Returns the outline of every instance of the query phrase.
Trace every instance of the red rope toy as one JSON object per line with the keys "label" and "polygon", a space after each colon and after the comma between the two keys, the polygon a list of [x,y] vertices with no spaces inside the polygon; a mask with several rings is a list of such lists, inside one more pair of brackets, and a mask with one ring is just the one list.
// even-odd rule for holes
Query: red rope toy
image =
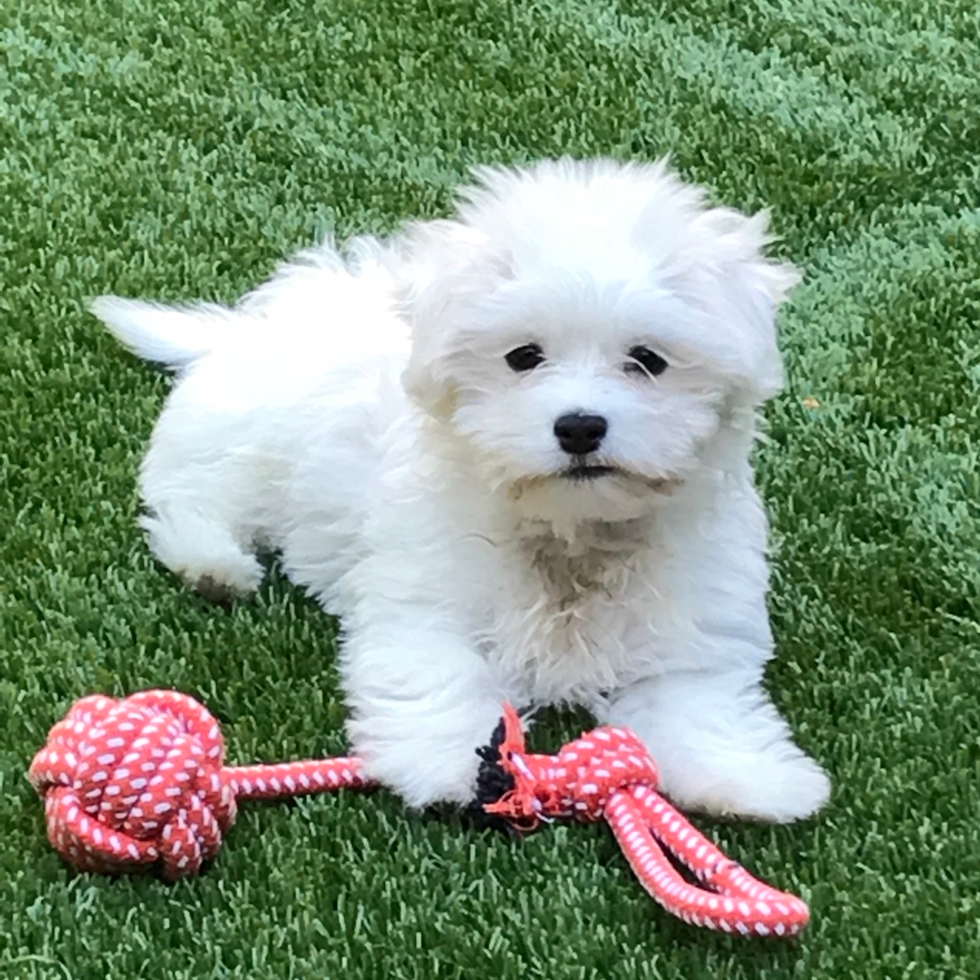
{"label": "red rope toy", "polygon": [[[81,870],[115,874],[158,867],[168,881],[194,875],[218,852],[224,835],[235,821],[238,799],[275,798],[372,785],[354,757],[226,768],[224,742],[218,723],[200,703],[176,691],[147,691],[119,701],[98,695],[82,698],[50,732],[47,744],[31,763],[29,778],[45,804],[48,838],[64,859]],[[669,912],[692,924],[743,935],[796,935],[807,923],[810,911],[802,900],[762,884],[708,841],[655,790],[658,770],[639,739],[625,728],[599,728],[564,746],[557,756],[528,754],[518,714],[507,706],[497,762],[510,789],[483,809],[526,831],[554,818],[606,819],[645,890]],[[676,871],[663,849],[667,848],[702,884],[691,884]]]}

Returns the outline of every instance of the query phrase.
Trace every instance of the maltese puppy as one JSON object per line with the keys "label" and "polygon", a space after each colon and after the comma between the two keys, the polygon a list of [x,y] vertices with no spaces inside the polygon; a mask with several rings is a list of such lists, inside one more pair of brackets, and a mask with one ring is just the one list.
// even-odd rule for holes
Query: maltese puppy
{"label": "maltese puppy", "polygon": [[357,238],[343,254],[327,244],[304,253],[232,308],[203,304],[178,309],[106,296],[93,310],[136,354],[174,369],[179,377],[153,433],[139,480],[148,515],[141,519],[156,557],[191,585],[214,597],[249,594],[264,576],[256,551],[277,551],[286,574],[343,619],[341,667],[353,751],[366,759],[367,771],[415,805],[473,800],[481,748],[498,725],[504,700],[527,710],[545,704],[582,704],[602,723],[630,726],[645,742],[660,768],[663,790],[685,808],[778,821],[807,817],[827,800],[829,778],[797,745],[761,685],[774,646],[767,615],[767,523],[750,464],[759,407],[782,384],[773,313],[798,277],[793,268],[765,257],[767,218],[706,205],[702,192],[681,182],[666,166],[562,161],[519,170],[482,169],[450,220],[416,223],[388,242]]}

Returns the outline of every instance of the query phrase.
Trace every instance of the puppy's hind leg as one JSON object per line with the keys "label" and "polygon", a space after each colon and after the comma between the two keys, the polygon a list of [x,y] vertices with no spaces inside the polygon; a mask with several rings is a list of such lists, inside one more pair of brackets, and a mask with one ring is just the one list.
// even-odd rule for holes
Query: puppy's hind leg
{"label": "puppy's hind leg", "polygon": [[172,500],[140,518],[140,524],[147,533],[151,550],[158,560],[206,598],[215,602],[226,602],[235,597],[244,597],[255,591],[263,578],[263,568],[256,556],[248,551],[220,518],[196,511],[190,502]]}
{"label": "puppy's hind leg", "polygon": [[249,420],[211,417],[196,404],[193,414],[182,401],[185,390],[179,388],[160,420],[141,470],[140,487],[147,513],[139,521],[147,533],[151,550],[159,561],[208,598],[218,602],[249,595],[257,589],[265,572],[255,553],[258,543],[270,543],[270,495],[276,495],[279,485],[271,460],[264,462],[253,441],[258,437]]}
{"label": "puppy's hind leg", "polygon": [[108,296],[93,301],[92,310],[127,347],[146,359],[165,364],[177,372],[178,381],[157,424],[141,470],[140,487],[148,513],[141,521],[153,552],[161,562],[208,597],[218,601],[253,592],[260,582],[264,571],[253,553],[256,536],[265,529],[261,522],[270,512],[266,505],[274,486],[258,452],[263,437],[262,414],[253,398],[265,364],[261,356],[246,357],[215,353],[230,337],[249,335],[248,324],[236,311],[205,304],[184,308],[170,308],[154,304]]}

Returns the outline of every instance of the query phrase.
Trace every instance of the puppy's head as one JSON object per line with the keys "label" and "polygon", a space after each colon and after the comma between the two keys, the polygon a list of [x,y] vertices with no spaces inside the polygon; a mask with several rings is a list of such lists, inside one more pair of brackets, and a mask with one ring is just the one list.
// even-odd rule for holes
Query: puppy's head
{"label": "puppy's head", "polygon": [[706,207],[702,193],[670,175],[664,163],[648,166],[560,161],[518,171],[481,170],[478,185],[465,191],[456,219],[416,226],[407,236],[406,305],[413,329],[413,348],[403,383],[416,404],[468,441],[488,482],[505,487],[541,517],[615,520],[640,515],[665,488],[691,475],[732,434],[744,459],[757,406],[779,388],[782,376],[773,311],[798,278],[794,269],[765,258],[767,215],[748,217],[730,209]]}

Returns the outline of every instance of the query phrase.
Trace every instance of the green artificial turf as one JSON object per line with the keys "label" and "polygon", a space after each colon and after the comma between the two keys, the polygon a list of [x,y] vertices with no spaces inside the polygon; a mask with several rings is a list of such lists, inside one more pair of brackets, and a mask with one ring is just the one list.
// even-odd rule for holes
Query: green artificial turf
{"label": "green artificial turf", "polygon": [[[980,30],[975,0],[474,0],[12,0],[0,6],[0,976],[3,980],[253,978],[828,978],[971,978],[980,972],[978,796],[978,650],[980,211]],[[211,873],[171,888],[152,879],[114,881],[68,872],[45,842],[41,807],[23,776],[47,729],[79,695],[171,685],[201,696],[223,721],[233,761],[334,754],[344,747],[331,624],[317,607],[275,575],[255,602],[222,610],[183,589],[151,559],[136,527],[135,471],[169,382],[118,347],[83,309],[101,291],[166,298],[232,300],[292,251],[326,232],[387,231],[405,217],[442,215],[468,165],[567,153],[650,160],[669,150],[684,175],[708,185],[714,198],[748,209],[771,205],[783,252],[808,272],[781,323],[791,385],[769,410],[771,440],[759,450],[760,480],[774,520],[774,620],[781,653],[769,679],[801,742],[834,774],[833,802],[817,819],[789,828],[701,822],[737,859],[812,903],[813,925],[798,942],[748,942],[695,930],[670,919],[643,894],[603,828],[553,827],[520,845],[407,811],[389,794],[329,796],[288,805],[247,805]],[[554,745],[583,721],[557,717],[539,738]]]}

